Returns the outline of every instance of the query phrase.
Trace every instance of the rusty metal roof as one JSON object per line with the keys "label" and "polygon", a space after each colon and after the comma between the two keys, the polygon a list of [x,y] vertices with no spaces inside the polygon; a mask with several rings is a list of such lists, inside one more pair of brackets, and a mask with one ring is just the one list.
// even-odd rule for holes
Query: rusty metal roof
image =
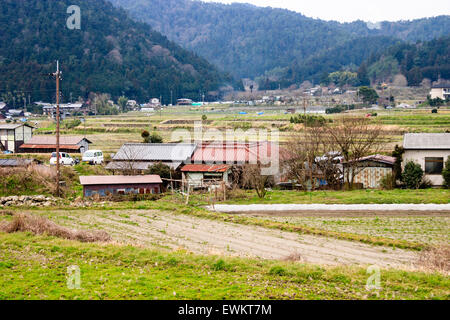
{"label": "rusty metal roof", "polygon": [[257,161],[263,161],[272,159],[278,151],[278,146],[269,142],[257,142],[253,143],[205,143],[198,147],[198,148],[194,153],[192,157],[192,162],[197,163],[226,163],[230,164],[237,163],[257,163]]}
{"label": "rusty metal roof", "polygon": [[80,182],[82,186],[89,185],[106,185],[129,184],[148,184],[153,183],[157,184],[162,183],[161,177],[158,175],[150,175],[128,176],[118,176],[112,175],[114,176],[80,176]]}
{"label": "rusty metal roof", "polygon": [[[49,145],[43,144],[31,144],[27,143],[20,146],[21,149],[54,149],[56,148],[56,144],[47,144]],[[78,145],[60,145],[60,149],[74,150],[78,150],[82,147]]]}
{"label": "rusty metal roof", "polygon": [[226,172],[230,169],[230,165],[218,165],[198,164],[187,164],[180,170],[183,172],[208,172],[221,173]]}
{"label": "rusty metal roof", "polygon": [[[30,145],[56,145],[56,137],[52,135],[37,135],[39,136],[34,136],[25,144]],[[75,145],[79,144],[82,140],[86,140],[88,143],[92,143],[92,142],[85,138],[81,136],[60,136],[60,144],[63,145]]]}

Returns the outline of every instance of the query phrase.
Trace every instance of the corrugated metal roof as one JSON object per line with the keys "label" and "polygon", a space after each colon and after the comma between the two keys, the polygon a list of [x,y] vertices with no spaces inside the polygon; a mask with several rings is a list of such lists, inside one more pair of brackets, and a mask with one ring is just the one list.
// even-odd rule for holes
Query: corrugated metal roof
{"label": "corrugated metal roof", "polygon": [[218,165],[198,164],[187,164],[180,170],[183,172],[217,172],[222,173],[227,171],[231,168],[230,167],[229,165]]}
{"label": "corrugated metal roof", "polygon": [[396,158],[394,157],[381,155],[377,154],[378,155],[372,155],[358,159],[358,161],[371,161],[384,163],[388,164],[393,165],[395,164]]}
{"label": "corrugated metal roof", "polygon": [[203,144],[197,149],[192,157],[192,162],[199,163],[205,162],[206,163],[227,163],[231,164],[236,163],[255,163],[258,161],[270,160],[276,151],[277,147],[273,144],[269,142],[256,142],[254,143],[217,143]]}
{"label": "corrugated metal roof", "polygon": [[[27,145],[56,145],[56,136],[51,135],[47,136],[41,135],[39,136],[33,136],[31,140],[27,141]],[[82,141],[84,138],[88,143],[92,143],[92,142],[85,138],[81,136],[60,136],[60,144],[63,145],[76,145]]]}
{"label": "corrugated metal roof", "polygon": [[[106,167],[105,168],[109,170],[146,170],[151,166],[160,162],[142,161],[131,162],[129,161],[113,161],[109,163],[108,163]],[[175,170],[183,163],[181,162],[161,162],[164,164]]]}
{"label": "corrugated metal roof", "polygon": [[[31,144],[27,143],[20,146],[20,149],[54,149],[56,148],[56,144],[51,144],[47,145],[43,144]],[[77,145],[61,145],[60,143],[60,149],[77,150],[78,150],[82,147],[81,146]]]}
{"label": "corrugated metal roof", "polygon": [[0,124],[0,129],[6,130],[10,130],[18,128],[23,126],[27,126],[31,128],[33,128],[33,127],[27,124],[21,123],[17,124]]}
{"label": "corrugated metal roof", "polygon": [[136,184],[159,183],[163,183],[159,175],[141,175],[139,176],[79,176],[81,185],[104,185],[125,184]]}
{"label": "corrugated metal roof", "polygon": [[196,144],[173,143],[174,144],[135,144],[129,143],[122,146],[113,158],[114,161],[120,160],[131,161],[129,160],[142,161],[152,161],[183,162],[188,160],[192,155],[196,148]]}
{"label": "corrugated metal roof", "polygon": [[442,149],[446,150],[450,149],[450,133],[411,133],[409,134],[405,134],[403,144],[403,148],[407,150],[407,149],[411,149],[415,150],[420,149],[426,150],[431,149]]}
{"label": "corrugated metal roof", "polygon": [[34,161],[35,160],[29,159],[0,159],[0,167],[18,167],[31,165]]}

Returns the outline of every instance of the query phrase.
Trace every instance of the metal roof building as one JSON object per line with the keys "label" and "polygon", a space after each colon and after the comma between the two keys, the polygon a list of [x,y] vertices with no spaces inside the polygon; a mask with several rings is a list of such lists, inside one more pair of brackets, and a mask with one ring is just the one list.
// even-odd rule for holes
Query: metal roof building
{"label": "metal roof building", "polygon": [[[35,136],[30,140],[20,146],[20,151],[26,153],[48,153],[56,151],[56,136],[46,136],[42,135],[40,136]],[[83,137],[79,136],[60,136],[60,152],[75,153],[83,153],[89,149],[89,145],[93,142]]]}
{"label": "metal roof building", "polygon": [[96,195],[102,196],[118,194],[154,194],[161,193],[162,189],[162,181],[159,175],[142,175],[138,176],[80,176],[80,183],[83,187],[83,195],[87,197]]}
{"label": "metal roof building", "polygon": [[117,170],[121,171],[126,170],[145,170],[152,165],[161,162],[176,170],[181,164],[189,162],[193,153],[197,149],[197,144],[175,143],[168,144],[136,143],[127,143],[129,144],[124,144],[114,156],[112,161],[105,167],[110,170]]}
{"label": "metal roof building", "polygon": [[404,138],[403,147],[406,150],[450,150],[450,133],[408,133],[410,134],[405,134]]}

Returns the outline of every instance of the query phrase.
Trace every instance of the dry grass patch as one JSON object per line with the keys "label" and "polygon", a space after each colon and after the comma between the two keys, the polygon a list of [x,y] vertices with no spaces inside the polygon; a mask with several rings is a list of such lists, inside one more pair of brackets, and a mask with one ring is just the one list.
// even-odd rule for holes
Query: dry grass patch
{"label": "dry grass patch", "polygon": [[418,261],[419,266],[426,270],[435,271],[441,272],[445,274],[450,274],[450,245],[446,244],[442,244],[436,246],[430,247],[424,250],[421,254]]}
{"label": "dry grass patch", "polygon": [[36,235],[45,234],[56,237],[84,242],[105,242],[111,240],[111,236],[105,231],[94,231],[72,230],[61,226],[44,217],[25,214],[15,214],[11,221],[5,221],[0,224],[0,230],[7,233],[22,232],[29,231]]}

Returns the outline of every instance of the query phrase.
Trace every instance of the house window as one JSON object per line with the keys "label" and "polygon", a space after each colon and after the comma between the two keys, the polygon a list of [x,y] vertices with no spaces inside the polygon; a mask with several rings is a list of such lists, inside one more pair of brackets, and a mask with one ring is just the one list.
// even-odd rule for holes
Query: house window
{"label": "house window", "polygon": [[430,158],[425,158],[425,173],[427,174],[434,175],[438,175],[442,174],[444,161],[444,158],[440,157],[428,157]]}

